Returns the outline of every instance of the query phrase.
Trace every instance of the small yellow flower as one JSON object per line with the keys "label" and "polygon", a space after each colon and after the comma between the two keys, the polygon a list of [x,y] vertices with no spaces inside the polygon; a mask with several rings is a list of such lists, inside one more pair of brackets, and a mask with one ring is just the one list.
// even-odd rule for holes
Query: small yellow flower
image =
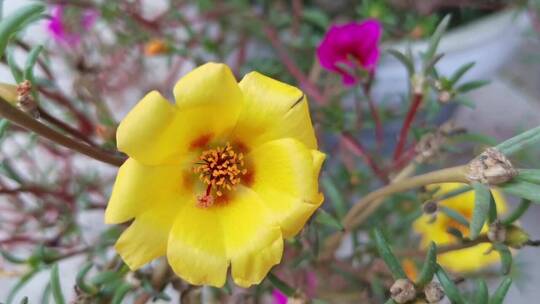
{"label": "small yellow flower", "polygon": [[154,39],[145,44],[144,51],[145,55],[149,56],[153,56],[162,54],[166,53],[169,49],[168,45],[162,40],[160,39]]}
{"label": "small yellow flower", "polygon": [[[444,267],[456,272],[470,272],[475,271],[496,263],[500,260],[498,253],[494,251],[488,254],[484,254],[491,248],[490,244],[485,243],[468,248],[445,253],[438,256],[438,262]],[[439,246],[451,244],[456,242],[456,238],[447,232],[447,229],[451,227],[459,229],[465,237],[468,236],[469,229],[439,211],[435,221],[431,223],[432,218],[428,215],[424,215],[416,221],[413,226],[414,230],[422,236],[421,245],[423,248],[427,248],[432,240]],[[469,191],[453,197],[439,202],[439,206],[445,206],[458,212],[470,221],[474,206],[474,191]],[[439,196],[464,186],[464,184],[454,183],[444,183],[430,186],[433,188],[438,187],[437,196]],[[507,204],[505,199],[501,193],[496,190],[492,190],[499,215],[505,213],[507,209]],[[482,230],[483,234],[489,230],[486,224]]]}
{"label": "small yellow flower", "polygon": [[229,68],[224,64],[208,63],[194,70],[179,80],[174,89],[176,104],[171,104],[155,90],[146,95],[122,121],[117,132],[118,149],[131,156],[120,168],[105,215],[106,223],[121,223],[136,218],[118,240],[115,248],[131,269],[136,269],[156,258],[165,255],[176,274],[192,284],[224,285],[229,265],[235,283],[244,287],[260,283],[272,266],[280,262],[283,250],[283,239],[295,236],[324,199],[318,188],[318,177],[325,155],[317,150],[317,144],[309,113],[306,97],[296,88],[254,72],[247,74],[238,84]]}

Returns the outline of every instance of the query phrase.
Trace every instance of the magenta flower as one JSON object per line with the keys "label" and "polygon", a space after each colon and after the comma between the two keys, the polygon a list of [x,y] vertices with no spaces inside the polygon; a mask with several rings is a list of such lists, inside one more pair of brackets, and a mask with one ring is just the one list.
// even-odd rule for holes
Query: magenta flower
{"label": "magenta flower", "polygon": [[99,14],[98,12],[92,9],[88,9],[83,11],[78,22],[74,24],[68,23],[68,21],[64,15],[64,8],[61,4],[53,7],[52,16],[47,25],[47,30],[51,36],[57,43],[71,47],[76,47],[79,45],[81,38],[81,33],[84,31],[90,30],[95,23]]}
{"label": "magenta flower", "polygon": [[359,77],[352,72],[360,67],[369,72],[373,71],[380,56],[379,43],[382,31],[382,27],[379,21],[375,19],[368,19],[362,22],[353,22],[340,25],[332,25],[317,49],[317,56],[323,68],[338,73],[342,75],[343,83],[348,86],[356,84]]}
{"label": "magenta flower", "polygon": [[288,300],[288,297],[278,289],[274,289],[272,294],[273,298],[273,300],[272,304],[287,304]]}

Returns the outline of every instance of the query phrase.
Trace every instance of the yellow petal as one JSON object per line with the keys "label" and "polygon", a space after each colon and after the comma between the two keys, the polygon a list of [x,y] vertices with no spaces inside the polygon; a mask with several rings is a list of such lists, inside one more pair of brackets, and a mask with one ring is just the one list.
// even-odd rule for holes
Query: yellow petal
{"label": "yellow petal", "polygon": [[137,216],[133,223],[126,229],[117,241],[115,248],[118,253],[131,270],[135,270],[154,259],[166,254],[167,245],[169,233],[178,210],[178,202],[169,202],[166,204],[160,204],[159,208],[152,208]]}
{"label": "yellow petal", "polygon": [[212,141],[223,139],[235,127],[243,102],[243,96],[230,69],[222,64],[208,63],[192,71],[180,79],[174,89],[176,106],[170,103],[156,91],[149,93],[130,111],[120,124],[117,134],[118,148],[132,157],[145,164],[151,165],[166,164],[178,164],[184,161],[187,152]]}
{"label": "yellow petal", "polygon": [[182,170],[177,166],[148,166],[144,165],[130,157],[120,168],[113,189],[110,199],[105,212],[105,222],[109,224],[124,222],[149,209],[157,209],[161,208],[161,202],[166,202],[181,197],[180,193],[182,189]]}
{"label": "yellow petal", "polygon": [[220,210],[223,230],[227,255],[231,262],[232,276],[236,284],[243,287],[248,287],[253,284],[259,284],[264,278],[272,267],[280,262],[283,250],[283,241],[280,228],[276,223],[272,222],[272,218],[270,212],[258,196],[251,190],[242,186],[236,192],[233,199],[225,204]]}
{"label": "yellow petal", "polygon": [[497,251],[493,251],[488,254],[485,253],[491,249],[492,245],[487,243],[485,244],[481,244],[468,248],[449,252],[438,256],[437,260],[439,264],[453,272],[458,272],[462,273],[467,272],[473,272],[488,266],[494,265],[500,262],[500,258]]}
{"label": "yellow petal", "polygon": [[287,138],[268,142],[258,147],[247,155],[248,163],[253,163],[253,181],[250,187],[260,196],[271,211],[274,217],[280,224],[284,237],[289,238],[298,233],[305,223],[322,202],[324,197],[318,192],[318,172],[324,158],[322,153],[313,153],[300,142],[291,138]]}
{"label": "yellow petal", "polygon": [[11,85],[13,84],[0,83],[0,97],[1,97],[13,105],[16,105],[18,101],[17,85]]}
{"label": "yellow petal", "polygon": [[268,141],[287,137],[291,137],[303,143],[310,149],[317,149],[317,144],[309,112],[307,99],[303,93],[295,87],[286,84],[265,76],[256,72],[251,72],[244,77],[239,84],[245,98],[246,103],[240,115],[234,136],[239,140],[243,142],[250,147],[254,147]]}
{"label": "yellow petal", "polygon": [[224,241],[224,233],[222,227],[218,208],[199,208],[194,200],[184,206],[179,213],[174,223],[169,235],[167,251],[167,257],[170,265],[178,276],[192,284],[199,285],[209,285],[220,287],[224,285],[226,278],[228,263]]}
{"label": "yellow petal", "polygon": [[118,149],[141,162],[150,165],[159,164],[175,150],[178,144],[173,135],[175,131],[172,126],[178,111],[175,106],[168,101],[156,91],[152,91],[145,96],[128,114],[122,121],[119,126],[117,132],[117,141]]}
{"label": "yellow petal", "polygon": [[244,99],[239,87],[233,74],[227,65],[215,63],[207,63],[195,69],[187,74],[178,81],[174,88],[174,94],[177,106],[181,112],[186,111],[190,111],[190,116],[197,117],[198,121],[184,122],[184,126],[199,133],[210,133],[215,137],[228,132],[233,128],[237,121]]}
{"label": "yellow petal", "polygon": [[[474,271],[493,264],[499,261],[498,253],[494,252],[486,255],[485,252],[492,246],[488,244],[481,244],[470,248],[458,250],[443,254],[438,257],[438,260],[441,265],[455,272],[467,272]],[[452,226],[458,225],[465,237],[468,235],[468,227],[461,226],[446,215],[439,212],[434,222],[431,220],[431,216],[424,215],[414,222],[413,229],[422,236],[421,243],[421,248],[426,248],[432,241],[439,245],[446,245],[456,243],[456,238],[447,232],[448,228]],[[468,191],[448,199],[440,201],[439,204],[452,209],[458,212],[466,218],[470,220],[474,207],[474,203],[475,195],[474,191]],[[439,196],[467,185],[458,183],[444,183],[429,186],[433,190],[437,189],[436,196]],[[504,214],[507,210],[507,204],[503,195],[497,189],[492,189],[493,194],[497,208],[499,214]],[[482,228],[482,232],[486,233],[488,229],[487,224]]]}

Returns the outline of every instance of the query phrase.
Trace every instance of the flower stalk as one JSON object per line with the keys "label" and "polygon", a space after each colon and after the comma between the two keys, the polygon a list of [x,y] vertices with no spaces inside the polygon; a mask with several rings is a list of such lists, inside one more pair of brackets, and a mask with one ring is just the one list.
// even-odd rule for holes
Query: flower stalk
{"label": "flower stalk", "polygon": [[65,147],[83,154],[97,160],[116,166],[120,166],[124,162],[124,158],[114,154],[86,144],[65,135],[49,127],[34,119],[28,115],[12,106],[9,102],[2,98],[0,98],[0,116],[1,116],[20,126],[54,142]]}
{"label": "flower stalk", "polygon": [[396,146],[393,158],[395,162],[400,159],[406,144],[407,138],[411,125],[415,118],[418,111],[423,100],[423,94],[419,93],[414,93],[413,98],[403,124],[398,138],[398,142]]}

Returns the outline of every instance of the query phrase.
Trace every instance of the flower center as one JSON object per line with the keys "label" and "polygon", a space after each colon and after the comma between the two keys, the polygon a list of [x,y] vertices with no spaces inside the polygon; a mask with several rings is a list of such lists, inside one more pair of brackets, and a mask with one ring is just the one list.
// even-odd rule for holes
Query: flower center
{"label": "flower center", "polygon": [[228,191],[235,190],[237,185],[240,183],[241,177],[248,172],[244,167],[243,154],[235,152],[228,142],[224,147],[218,147],[214,149],[210,149],[202,152],[196,165],[193,169],[194,173],[198,174],[201,181],[207,185],[206,192],[202,195],[198,196],[198,203],[200,207],[209,207],[213,205],[214,201],[213,193],[219,197],[223,196],[224,191]]}

